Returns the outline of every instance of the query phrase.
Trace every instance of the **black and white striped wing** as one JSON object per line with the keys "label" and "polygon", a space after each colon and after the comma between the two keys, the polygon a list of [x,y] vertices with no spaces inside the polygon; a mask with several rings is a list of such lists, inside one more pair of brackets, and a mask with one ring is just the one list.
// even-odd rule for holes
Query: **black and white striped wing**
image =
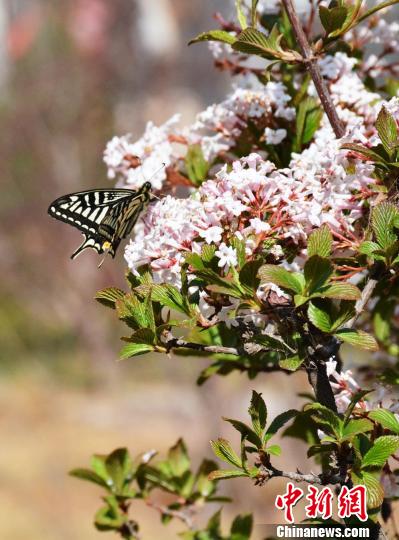
{"label": "black and white striped wing", "polygon": [[70,258],[74,258],[86,248],[94,249],[98,253],[109,252],[113,257],[121,240],[130,232],[138,218],[145,202],[149,201],[148,188],[142,188],[138,191],[118,189],[107,189],[93,190],[69,194],[56,199],[49,207],[48,212],[51,216],[61,221],[68,223],[81,231],[86,239]]}

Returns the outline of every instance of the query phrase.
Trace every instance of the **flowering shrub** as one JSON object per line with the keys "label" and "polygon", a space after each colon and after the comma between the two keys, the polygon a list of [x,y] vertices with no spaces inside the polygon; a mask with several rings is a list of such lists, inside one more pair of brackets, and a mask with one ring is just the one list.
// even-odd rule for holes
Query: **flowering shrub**
{"label": "flowering shrub", "polygon": [[[157,487],[175,496],[175,501],[159,510],[165,522],[176,517],[188,526],[184,539],[221,539],[219,513],[213,517],[204,531],[196,531],[191,520],[200,503],[217,501],[215,481],[243,476],[262,486],[278,475],[300,482],[351,488],[357,485],[366,485],[369,523],[376,538],[383,535],[380,521],[390,520],[392,501],[398,497],[396,473],[391,458],[399,448],[398,406],[394,390],[399,380],[399,326],[397,303],[399,292],[399,210],[397,206],[399,154],[399,105],[397,76],[398,24],[384,20],[389,1],[368,10],[357,2],[310,3],[303,16],[299,17],[290,0],[279,2],[236,2],[238,23],[217,16],[220,28],[205,32],[191,42],[208,41],[218,69],[229,71],[235,82],[228,98],[199,113],[192,126],[180,127],[177,115],[160,127],[149,122],[142,138],[134,143],[129,136],[113,137],[103,153],[109,176],[120,186],[136,189],[150,178],[156,198],[143,216],[125,250],[130,292],[111,287],[97,293],[98,301],[113,309],[130,330],[120,358],[158,352],[209,355],[210,365],[198,376],[200,384],[216,374],[224,376],[236,370],[252,378],[272,371],[306,371],[314,396],[299,410],[284,411],[268,425],[266,402],[254,390],[249,409],[251,425],[228,419],[241,436],[241,452],[236,453],[226,439],[212,442],[215,455],[229,466],[219,470],[214,462],[204,461],[197,473],[192,473],[183,441],[171,449],[167,460],[152,465],[153,452],[132,463],[125,449],[93,460],[93,471],[77,469],[72,474],[99,484],[107,491],[106,507],[97,514],[96,525],[100,530],[115,530],[124,538],[138,538],[138,524],[128,517],[129,500],[139,498],[151,505],[150,491]],[[268,443],[276,433],[302,439],[309,444],[308,454],[320,468],[320,474],[290,473],[278,470],[271,461],[282,452],[280,446]],[[342,343],[367,351],[363,364],[353,373],[345,367],[341,354]],[[227,538],[250,538],[252,528],[251,516],[237,517]]]}

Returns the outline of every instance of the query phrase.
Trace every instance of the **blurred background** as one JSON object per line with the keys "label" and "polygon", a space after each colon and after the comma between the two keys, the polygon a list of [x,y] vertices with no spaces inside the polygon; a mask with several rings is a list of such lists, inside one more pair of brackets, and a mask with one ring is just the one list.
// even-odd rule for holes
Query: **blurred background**
{"label": "blurred background", "polygon": [[[239,442],[219,417],[224,414],[245,420],[251,388],[264,393],[272,415],[297,405],[292,378],[277,374],[264,376],[251,383],[243,376],[213,379],[201,388],[195,386],[195,378],[207,360],[145,356],[122,363],[116,362],[122,330],[112,313],[92,300],[96,290],[109,285],[124,286],[124,266],[122,252],[98,271],[96,254],[86,252],[74,263],[68,258],[81,240],[80,232],[48,218],[47,207],[53,199],[68,192],[109,185],[101,156],[106,143],[114,134],[130,133],[139,138],[148,119],[161,124],[177,111],[187,123],[205,106],[223,98],[231,83],[223,74],[215,71],[205,44],[187,48],[188,39],[214,26],[212,14],[221,9],[227,16],[232,9],[230,0],[57,0],[0,0],[0,152],[1,158],[0,303],[0,505],[4,517],[0,521],[0,538],[7,540],[49,540],[96,539],[105,536],[92,528],[92,516],[100,504],[99,489],[66,476],[69,468],[86,465],[93,452],[107,453],[119,446],[127,446],[134,455],[153,447],[163,452],[184,434],[196,465],[203,455],[211,456],[208,440],[222,434]],[[271,504],[285,482],[274,481],[268,488],[254,488],[249,482],[239,480],[223,485],[236,502],[226,507],[225,520],[229,522],[235,513],[253,511],[259,523],[279,522]],[[182,528],[178,523],[163,528],[154,512],[137,502],[131,515],[141,523],[144,540],[173,539]],[[287,438],[283,444],[289,453],[278,464],[289,468],[305,457],[305,447]],[[308,387],[303,377],[295,374],[295,390]]]}

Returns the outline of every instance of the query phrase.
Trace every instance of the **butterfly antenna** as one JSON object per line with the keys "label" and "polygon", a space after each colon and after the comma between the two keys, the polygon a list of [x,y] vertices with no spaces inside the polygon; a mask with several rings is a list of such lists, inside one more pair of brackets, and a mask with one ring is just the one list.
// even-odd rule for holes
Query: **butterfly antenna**
{"label": "butterfly antenna", "polygon": [[162,169],[166,168],[166,163],[162,163],[162,164],[159,168],[154,171],[148,180],[146,178],[146,181],[151,182],[151,181]]}

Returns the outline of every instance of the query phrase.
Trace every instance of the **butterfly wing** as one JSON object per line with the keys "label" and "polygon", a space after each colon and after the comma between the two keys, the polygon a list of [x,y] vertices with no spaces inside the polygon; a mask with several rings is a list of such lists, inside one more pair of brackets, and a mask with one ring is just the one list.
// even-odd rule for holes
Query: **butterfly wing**
{"label": "butterfly wing", "polygon": [[84,241],[70,258],[75,258],[86,248],[94,249],[99,254],[105,251],[114,256],[121,240],[130,232],[144,207],[149,202],[151,185],[147,183],[138,191],[118,189],[110,190],[106,189],[85,191],[62,196],[53,202],[47,212],[56,219],[66,222],[80,230],[84,236]]}

